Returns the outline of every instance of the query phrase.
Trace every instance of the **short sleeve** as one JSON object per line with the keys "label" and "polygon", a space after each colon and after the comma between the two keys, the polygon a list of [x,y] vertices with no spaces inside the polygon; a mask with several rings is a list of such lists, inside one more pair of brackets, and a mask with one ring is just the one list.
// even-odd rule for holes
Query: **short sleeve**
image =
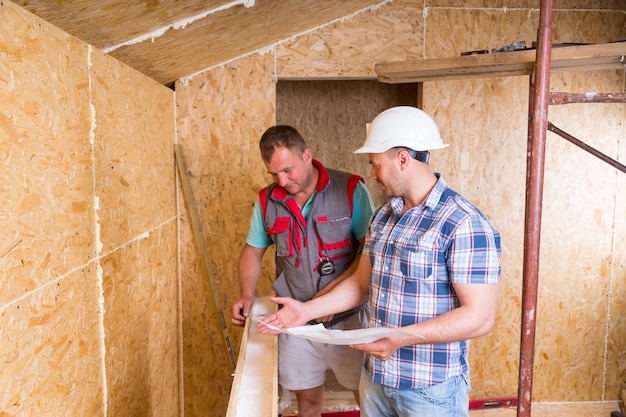
{"label": "short sleeve", "polygon": [[501,248],[500,235],[486,218],[476,215],[469,215],[461,222],[455,233],[448,255],[447,263],[451,281],[458,283],[481,283],[492,284],[498,282],[501,270],[500,260],[501,254]]}
{"label": "short sleeve", "polygon": [[354,191],[353,198],[353,208],[351,228],[354,235],[358,240],[365,237],[369,224],[369,222],[374,210],[374,205],[369,191],[363,181],[359,181]]}
{"label": "short sleeve", "polygon": [[253,212],[250,221],[248,235],[246,239],[246,243],[251,246],[257,248],[264,248],[268,247],[273,243],[267,232],[264,222],[259,200],[257,200],[254,205]]}

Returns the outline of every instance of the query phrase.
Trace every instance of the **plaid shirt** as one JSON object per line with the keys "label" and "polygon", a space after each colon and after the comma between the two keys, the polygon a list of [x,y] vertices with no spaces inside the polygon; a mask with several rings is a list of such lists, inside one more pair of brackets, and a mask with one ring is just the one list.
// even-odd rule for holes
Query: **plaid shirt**
{"label": "plaid shirt", "polygon": [[[423,204],[411,209],[400,218],[404,199],[396,197],[384,204],[373,216],[367,236],[363,253],[371,258],[372,269],[370,287],[370,327],[403,327],[433,318],[459,306],[459,302],[451,283],[497,283],[500,275],[500,235],[486,217],[468,200],[447,187],[442,177],[436,174],[439,179]],[[373,382],[401,389],[423,388],[440,383],[450,377],[461,374],[469,375],[468,360],[469,339],[445,344],[405,346],[384,363],[370,355],[366,355],[365,368],[373,377]]]}

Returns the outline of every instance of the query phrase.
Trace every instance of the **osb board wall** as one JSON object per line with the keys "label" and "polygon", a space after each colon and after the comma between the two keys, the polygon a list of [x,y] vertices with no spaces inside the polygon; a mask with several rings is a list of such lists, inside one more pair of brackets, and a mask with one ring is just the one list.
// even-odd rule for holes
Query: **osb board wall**
{"label": "osb board wall", "polygon": [[[274,110],[273,85],[268,78],[273,71],[280,91],[282,80],[375,78],[373,66],[377,62],[457,55],[464,50],[489,49],[524,39],[529,45],[536,37],[538,14],[536,2],[467,1],[461,8],[444,1],[430,2],[397,0],[283,42],[261,53],[264,58],[251,55],[195,76],[190,84],[177,83],[179,130],[187,132],[194,122],[203,135],[183,135],[194,138],[189,152],[205,157],[209,142],[220,159],[234,146],[249,159],[239,167],[213,159],[215,166],[201,168],[205,173],[215,169],[214,188],[196,185],[206,212],[216,212],[230,206],[233,219],[226,221],[217,215],[202,217],[211,229],[228,231],[236,224],[236,236],[207,236],[207,242],[217,239],[229,250],[219,249],[215,256],[232,271],[219,279],[224,280],[222,298],[232,303],[238,296],[235,265],[246,233],[248,210],[239,216],[240,193],[224,193],[237,175],[239,188],[248,194],[247,208],[256,196],[253,192],[268,181],[256,149],[259,134],[273,122],[270,114],[265,121],[255,118],[258,112]],[[475,202],[494,222],[503,235],[503,266],[497,322],[493,334],[473,341],[471,355],[473,398],[517,394],[524,216],[524,202],[528,100],[528,77],[506,77],[476,81],[436,82],[425,84],[423,97],[425,109],[433,114],[451,147],[433,153],[432,167],[443,173],[449,185]],[[588,246],[599,240],[601,249],[577,246],[557,228],[547,228],[542,239],[542,259],[536,381],[532,396],[535,401],[596,401],[617,399],[620,386],[625,383],[623,325],[619,319],[623,311],[624,262],[619,249],[620,236],[624,236],[624,196],[624,179],[613,172],[607,188],[566,177],[558,179],[560,198],[545,201],[546,218],[564,215],[563,204],[567,204],[576,225],[590,209],[569,198],[573,189],[584,186],[579,192],[601,192],[592,205],[596,228],[588,225],[575,230]],[[624,13],[621,3],[562,2],[555,3],[555,42],[600,42],[624,39]],[[594,121],[587,120],[588,106],[567,106],[562,110],[568,120],[575,120],[578,126],[589,124],[596,131],[605,126],[604,109],[594,111]],[[609,142],[616,146],[623,137],[623,105],[600,105],[617,113]],[[316,157],[326,158],[327,149],[336,149],[337,134],[331,130],[330,138],[314,139]],[[180,114],[183,101],[211,109],[211,118],[202,111],[193,120]],[[565,75],[561,78],[563,87],[572,92],[587,75]],[[615,92],[623,88],[610,77],[611,81],[580,86]],[[563,163],[575,152],[561,143]],[[347,166],[341,156],[329,158],[329,165]],[[213,178],[194,169],[197,183]],[[256,135],[240,132],[252,120]],[[248,68],[248,61],[263,60],[261,68]],[[589,155],[575,161],[578,166],[590,164]],[[268,88],[264,95],[256,92],[256,82]],[[581,283],[594,281],[594,289],[589,291]],[[370,98],[366,93],[360,106],[365,109]],[[190,316],[200,317],[199,311],[190,306]],[[235,111],[234,117],[212,116]],[[348,113],[353,109],[345,104],[341,111]],[[306,132],[313,132],[313,127],[299,126]],[[231,89],[241,94],[233,101]],[[577,334],[570,328],[575,317]],[[218,329],[207,333],[220,338]],[[349,144],[358,143],[358,138],[348,138]],[[225,379],[221,386],[229,386],[232,380]],[[578,267],[569,265],[579,258]],[[553,176],[558,166],[547,173]]]}
{"label": "osb board wall", "polygon": [[178,308],[175,183],[172,147],[175,133],[172,92],[6,1],[0,1],[0,65],[0,152],[3,187],[0,193],[0,363],[0,416],[112,415],[121,416],[171,416],[179,413]]}
{"label": "osb board wall", "polygon": [[[267,183],[268,177],[259,156],[258,140],[265,129],[275,123],[275,91],[273,79],[273,58],[270,54],[254,55],[218,68],[185,84],[177,82],[176,91],[178,135],[188,166],[188,174],[197,204],[197,211],[202,221],[206,244],[210,255],[211,274],[216,284],[218,300],[228,323],[228,332],[236,358],[243,330],[230,324],[230,306],[238,297],[237,262],[245,238],[257,191]],[[225,415],[232,378],[232,369],[227,355],[221,327],[214,313],[215,307],[203,262],[190,228],[187,211],[182,218],[181,257],[183,292],[183,320],[185,379],[185,416]],[[260,295],[268,295],[273,273],[269,263],[271,257],[268,253],[265,268],[258,287]]]}
{"label": "osb board wall", "polygon": [[345,20],[308,32],[289,41],[278,45],[276,49],[277,64],[276,68],[277,76],[283,79],[320,78],[375,78],[374,64],[386,60],[408,60],[422,57],[423,49],[423,21],[422,17],[423,1],[405,0],[397,0],[382,6],[378,6]]}
{"label": "osb board wall", "polygon": [[[618,399],[620,389],[626,381],[624,366],[626,341],[620,331],[622,319],[608,290],[625,279],[622,253],[614,243],[624,236],[619,213],[625,213],[624,205],[616,200],[618,175],[611,167],[554,135],[548,134],[541,246],[541,259],[533,399],[537,401],[593,401]],[[528,102],[528,77],[506,77],[487,80],[427,83],[424,87],[424,108],[434,115],[451,147],[436,154],[434,164],[440,167],[451,185],[477,203],[503,233],[504,250],[498,321],[493,334],[472,344],[473,396],[510,395],[516,392],[521,300]],[[538,10],[496,10],[472,11],[470,21],[466,10],[429,9],[426,27],[426,56],[454,56],[465,50],[493,48],[501,44],[524,40],[529,46],[536,38]],[[616,158],[624,132],[623,105],[588,105],[550,106],[549,115],[553,123]],[[584,11],[554,10],[553,39],[554,44],[572,42],[600,43],[624,39],[624,11],[598,10]],[[569,74],[552,77],[552,90],[576,92],[620,92],[623,88],[623,72],[598,72],[589,74]],[[489,30],[479,36],[472,30],[478,23]],[[455,42],[438,42],[441,33],[447,33]],[[602,178],[601,184],[593,179]]]}

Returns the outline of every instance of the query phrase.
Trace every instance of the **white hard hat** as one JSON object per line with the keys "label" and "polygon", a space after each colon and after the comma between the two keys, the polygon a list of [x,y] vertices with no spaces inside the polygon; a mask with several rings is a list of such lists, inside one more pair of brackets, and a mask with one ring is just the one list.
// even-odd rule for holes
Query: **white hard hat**
{"label": "white hard hat", "polygon": [[394,147],[404,147],[418,151],[427,151],[447,147],[448,145],[443,143],[437,126],[433,119],[425,112],[415,107],[407,106],[396,106],[388,109],[379,114],[367,127],[367,135],[364,145],[353,153],[382,153]]}

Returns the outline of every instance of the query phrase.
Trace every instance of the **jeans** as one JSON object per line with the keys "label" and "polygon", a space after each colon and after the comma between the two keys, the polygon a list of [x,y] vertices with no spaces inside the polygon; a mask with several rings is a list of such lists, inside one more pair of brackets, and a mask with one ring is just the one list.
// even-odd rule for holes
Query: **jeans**
{"label": "jeans", "polygon": [[371,382],[372,378],[364,369],[361,376],[359,389],[361,398],[360,403],[361,417],[469,417],[469,393],[470,387],[468,377],[464,375],[459,375],[448,379],[442,383],[427,388],[411,389],[398,389]]}

